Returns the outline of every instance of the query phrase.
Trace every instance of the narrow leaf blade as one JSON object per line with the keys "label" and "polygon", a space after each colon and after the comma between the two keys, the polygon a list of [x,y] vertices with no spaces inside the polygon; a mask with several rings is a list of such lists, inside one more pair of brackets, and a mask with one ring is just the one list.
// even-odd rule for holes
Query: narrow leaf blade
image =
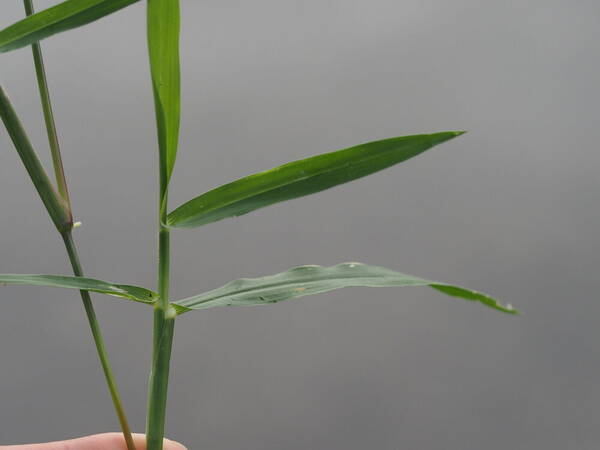
{"label": "narrow leaf blade", "polygon": [[220,288],[195,296],[174,302],[181,312],[199,309],[204,309],[220,306],[240,306],[259,305],[279,302],[290,299],[352,286],[379,287],[427,286],[451,296],[478,302],[497,310],[512,314],[519,313],[510,305],[503,305],[488,295],[460,287],[407,275],[387,268],[356,263],[345,263],[330,267],[325,267],[313,265],[297,267],[279,274],[258,278],[246,278],[233,281]]}
{"label": "narrow leaf blade", "polygon": [[27,46],[55,34],[90,23],[134,3],[140,0],[68,0],[54,6],[27,17],[0,31],[0,52],[5,52]]}
{"label": "narrow leaf blade", "polygon": [[91,278],[56,275],[20,274],[0,274],[0,285],[23,285],[36,286],[55,287],[73,289],[89,291],[124,298],[142,303],[153,304],[157,298],[157,294],[152,291],[142,287],[120,284],[115,284]]}
{"label": "narrow leaf blade", "polygon": [[409,159],[437,145],[462,134],[459,130],[432,134],[405,136],[367,143],[339,151],[324,154],[293,162],[243,178],[216,188],[195,198],[180,206],[168,215],[167,224],[172,227],[181,228],[192,228],[234,216],[239,216],[272,204],[312,194],[374,173]]}
{"label": "narrow leaf blade", "polygon": [[67,230],[72,226],[72,215],[67,203],[56,191],[52,183],[46,173],[18,117],[16,112],[4,90],[0,87],[0,118],[4,124],[23,163],[38,193],[58,231],[62,233]]}
{"label": "narrow leaf blade", "polygon": [[151,74],[154,95],[159,149],[160,179],[161,198],[164,199],[175,162],[179,137],[180,115],[180,72],[179,49],[180,17],[179,0],[148,0],[147,23],[148,40]]}

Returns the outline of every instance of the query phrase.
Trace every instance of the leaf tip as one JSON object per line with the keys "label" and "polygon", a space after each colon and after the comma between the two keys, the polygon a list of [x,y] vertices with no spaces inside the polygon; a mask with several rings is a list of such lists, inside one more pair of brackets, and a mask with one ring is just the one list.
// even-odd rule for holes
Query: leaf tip
{"label": "leaf tip", "polygon": [[518,310],[510,303],[503,304],[498,301],[494,299],[494,305],[489,305],[493,307],[493,308],[505,313],[513,315],[522,315],[522,312]]}
{"label": "leaf tip", "polygon": [[454,130],[450,131],[445,131],[432,133],[428,135],[432,146],[440,144],[448,141],[453,139],[466,133],[466,130]]}
{"label": "leaf tip", "polygon": [[514,308],[514,306],[510,303],[505,304],[507,305],[503,305],[503,308],[504,312],[515,315],[521,315],[524,314],[520,311]]}

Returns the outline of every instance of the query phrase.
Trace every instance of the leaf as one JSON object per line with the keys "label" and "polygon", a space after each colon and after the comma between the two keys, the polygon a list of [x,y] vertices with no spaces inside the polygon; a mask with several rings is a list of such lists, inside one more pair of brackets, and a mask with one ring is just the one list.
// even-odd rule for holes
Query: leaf
{"label": "leaf", "polygon": [[23,47],[39,41],[55,34],[90,23],[134,3],[139,0],[68,0],[54,6],[27,17],[0,31],[0,52],[5,52]]}
{"label": "leaf", "polygon": [[441,133],[406,136],[377,141],[296,161],[262,172],[245,177],[214,189],[195,198],[180,206],[168,215],[167,225],[178,228],[192,228],[234,216],[239,216],[269,205],[315,193],[368,175],[402,162],[419,154],[438,144],[449,140],[464,133],[460,131],[441,132]]}
{"label": "leaf", "polygon": [[179,44],[180,22],[179,0],[149,0],[147,16],[148,41],[151,72],[155,104],[159,149],[160,179],[161,199],[164,199],[175,162],[179,137],[180,113],[180,77]]}
{"label": "leaf", "polygon": [[353,286],[376,287],[409,286],[428,286],[450,296],[478,302],[502,312],[513,314],[519,313],[510,305],[503,306],[495,299],[485,294],[459,287],[428,280],[397,272],[386,268],[358,263],[345,263],[330,267],[325,267],[313,265],[301,266],[279,274],[258,278],[246,278],[233,281],[220,288],[195,296],[174,302],[180,313],[198,309],[205,309],[218,306],[242,306],[275,303],[294,298]]}
{"label": "leaf", "polygon": [[156,301],[157,297],[156,293],[150,290],[136,286],[109,283],[104,281],[89,278],[55,275],[12,274],[0,274],[0,285],[24,285],[37,286],[56,287],[90,291],[128,299],[143,303],[152,304]]}
{"label": "leaf", "polygon": [[8,97],[0,85],[0,118],[4,123],[18,153],[32,181],[54,224],[61,233],[70,229],[72,224],[72,218],[70,210],[65,200],[58,194],[40,162],[38,157],[28,138],[26,133]]}

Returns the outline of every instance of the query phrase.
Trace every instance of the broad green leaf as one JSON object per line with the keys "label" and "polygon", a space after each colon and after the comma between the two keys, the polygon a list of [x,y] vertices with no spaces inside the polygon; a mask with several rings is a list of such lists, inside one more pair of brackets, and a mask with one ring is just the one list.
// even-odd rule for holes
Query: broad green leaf
{"label": "broad green leaf", "polygon": [[5,52],[27,46],[55,34],[90,23],[138,1],[139,0],[68,0],[54,6],[27,17],[0,31],[0,52]]}
{"label": "broad green leaf", "polygon": [[157,298],[157,294],[150,290],[136,286],[109,283],[104,281],[89,278],[68,276],[52,275],[14,274],[0,274],[0,285],[24,285],[54,287],[74,289],[95,292],[128,299],[149,304],[153,304]]}
{"label": "broad green leaf", "polygon": [[234,280],[220,288],[195,296],[174,302],[180,313],[192,310],[209,308],[219,306],[242,306],[275,303],[294,298],[354,286],[374,287],[411,286],[428,286],[447,295],[481,303],[494,309],[513,314],[519,313],[510,305],[503,305],[493,298],[485,294],[463,288],[400,273],[386,268],[358,263],[345,263],[330,267],[323,267],[314,265],[300,266],[279,274],[258,278]]}
{"label": "broad green leaf", "polygon": [[161,200],[164,199],[169,181],[175,162],[179,137],[180,113],[180,77],[179,44],[180,20],[179,0],[148,0],[147,27],[151,74],[154,95],[158,137],[159,151]]}
{"label": "broad green leaf", "polygon": [[0,118],[4,123],[18,153],[32,181],[54,224],[61,233],[71,228],[72,222],[72,216],[66,201],[58,194],[40,162],[38,157],[28,138],[8,97],[0,85]]}
{"label": "broad green leaf", "polygon": [[438,144],[442,143],[462,134],[461,130],[430,134],[406,136],[377,141],[296,161],[262,172],[245,177],[214,189],[195,198],[180,206],[168,215],[167,224],[172,227],[181,228],[192,228],[234,216],[239,216],[272,204],[312,194],[368,175],[402,162],[419,154]]}

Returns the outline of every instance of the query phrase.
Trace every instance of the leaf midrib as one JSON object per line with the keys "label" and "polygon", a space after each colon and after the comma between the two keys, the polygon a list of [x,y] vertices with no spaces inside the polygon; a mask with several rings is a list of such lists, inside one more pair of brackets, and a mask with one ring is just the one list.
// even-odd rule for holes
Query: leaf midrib
{"label": "leaf midrib", "polygon": [[[100,0],[74,11],[71,13],[64,16],[56,16],[51,20],[43,24],[37,24],[34,31],[28,31],[24,30],[20,33],[17,36],[13,41],[18,41],[22,39],[28,35],[36,33],[43,29],[48,27],[53,26],[62,21],[68,20],[73,18],[85,11],[87,9],[92,8],[108,0]],[[55,8],[60,11],[60,4],[59,4],[49,8],[50,9]],[[42,13],[48,10],[42,10],[38,14]]]}
{"label": "leaf midrib", "polygon": [[[275,282],[257,287],[248,287],[234,292],[236,293],[218,295],[205,300],[194,303],[194,305],[201,305],[208,302],[217,301],[226,297],[232,297],[255,291],[267,290],[283,286],[287,284],[297,284],[302,283],[306,284],[317,283],[323,281],[332,281],[350,279],[358,281],[363,280],[384,279],[389,277],[382,275],[365,276],[355,277],[350,275],[346,276],[337,276],[334,278],[329,278],[323,274],[322,276],[305,281],[299,280],[290,282],[288,281]],[[418,281],[413,281],[414,285],[433,284],[443,284],[441,283],[434,283],[423,279]],[[196,297],[190,297],[185,299],[180,300],[175,303],[181,306],[188,307],[183,303]],[[408,286],[413,283],[410,282],[405,285]],[[397,276],[399,281],[401,278]]]}
{"label": "leaf midrib", "polygon": [[[358,165],[368,161],[376,160],[385,156],[397,149],[387,150],[380,154],[374,155],[367,155],[363,158],[357,159],[351,162],[347,162],[342,165],[331,168],[326,168],[320,171],[311,173],[310,175],[296,178],[291,182],[284,182],[251,194],[244,197],[238,197],[234,200],[221,204],[217,207],[211,208],[198,215],[205,216],[211,212],[239,203],[250,198],[255,197],[270,191],[292,185],[314,177],[337,171],[342,170],[349,166]],[[250,175],[222,186],[224,188],[254,176],[262,175],[269,171],[266,171],[261,173]],[[304,160],[299,160],[276,167],[279,169],[302,162]],[[187,202],[191,203],[203,196],[220,188],[218,187]],[[182,221],[181,224],[189,223],[194,220],[194,215],[190,219]],[[167,222],[168,225],[173,225],[173,221],[168,219]],[[417,144],[411,144],[409,148],[415,147]],[[179,208],[176,208],[171,214],[175,213]],[[320,155],[314,156],[317,159]],[[179,207],[186,206],[184,204]]]}

